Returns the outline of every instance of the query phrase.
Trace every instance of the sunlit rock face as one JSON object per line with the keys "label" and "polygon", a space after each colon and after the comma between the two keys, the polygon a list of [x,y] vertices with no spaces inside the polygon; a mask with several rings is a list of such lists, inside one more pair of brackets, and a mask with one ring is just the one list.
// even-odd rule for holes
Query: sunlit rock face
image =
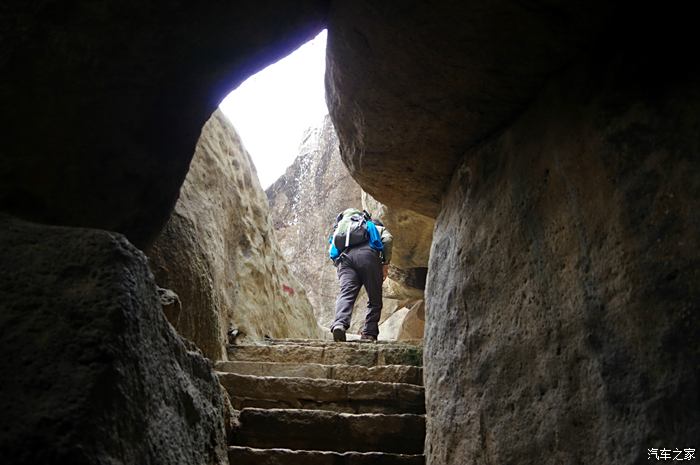
{"label": "sunlit rock face", "polygon": [[453,464],[510,463],[603,463],[636,464],[648,461],[648,449],[693,443],[700,434],[698,355],[700,351],[700,251],[700,142],[697,131],[700,124],[700,74],[659,80],[659,75],[636,81],[615,79],[628,70],[633,77],[642,70],[613,68],[586,78],[587,70],[579,66],[549,89],[515,124],[498,137],[469,152],[452,179],[436,227],[428,277],[426,342],[425,347],[428,463]]}
{"label": "sunlit rock face", "polygon": [[27,2],[23,0],[6,0],[2,7],[0,70],[0,126],[4,129],[0,169],[0,210],[42,222],[94,227],[122,232],[140,248],[147,246],[167,221],[190,162],[200,130],[220,101],[244,79],[312,38],[324,27],[327,0],[206,2],[174,3],[169,1],[127,2],[113,0],[77,1],[67,5],[54,2]]}
{"label": "sunlit rock face", "polygon": [[383,317],[387,317],[392,321],[386,321],[380,328],[380,337],[391,340],[421,339],[423,335],[424,320],[424,292],[434,225],[433,219],[406,209],[389,207],[379,202],[367,193],[363,191],[363,205],[368,211],[372,211],[375,217],[380,219],[391,232],[394,238],[394,243],[389,277],[384,285],[384,294],[389,300],[389,305]]}
{"label": "sunlit rock face", "polygon": [[227,465],[223,393],[209,361],[190,343],[182,339],[165,319],[146,257],[120,234],[97,230],[36,225],[0,214],[0,340],[2,380],[0,384],[0,455],[5,464],[136,464],[183,465],[192,464]]}
{"label": "sunlit rock face", "polygon": [[[320,325],[327,328],[333,320],[338,286],[335,269],[328,258],[328,239],[337,214],[350,207],[363,208],[372,213],[374,218],[382,220],[394,236],[393,268],[383,290],[384,304],[381,321],[387,320],[398,308],[410,307],[417,301],[422,299],[434,220],[406,210],[389,209],[364,193],[350,176],[340,157],[337,136],[330,120],[327,116],[322,125],[307,131],[300,147],[300,154],[284,175],[266,191],[268,196],[276,232],[292,271],[305,286]],[[362,328],[367,300],[363,290],[356,303],[350,330],[358,333]],[[423,268],[422,281],[406,277],[415,275],[412,268]],[[393,329],[386,335],[397,335]]]}
{"label": "sunlit rock face", "polygon": [[[329,117],[325,117],[320,127],[309,129],[302,138],[298,156],[282,177],[266,190],[275,231],[280,242],[283,253],[293,273],[303,283],[314,309],[315,316],[319,324],[327,330],[334,317],[336,296],[338,289],[336,270],[328,256],[328,240],[337,214],[350,207],[361,208],[361,189],[350,176],[339,155],[337,136]],[[361,297],[356,306],[358,310],[353,313],[353,327],[357,326],[363,317],[367,297]]]}
{"label": "sunlit rock face", "polygon": [[231,329],[239,329],[238,342],[248,339],[261,339],[265,336],[276,338],[313,338],[320,335],[312,309],[303,287],[290,272],[274,234],[265,194],[260,185],[252,161],[231,124],[218,109],[205,125],[173,215],[149,252],[152,267],[159,285],[173,290],[180,298],[182,308],[177,314],[169,313],[170,320],[180,333],[194,341],[212,359],[225,359],[226,333]]}
{"label": "sunlit rock face", "polygon": [[389,207],[379,202],[367,193],[363,192],[363,205],[377,217],[379,217],[397,238],[392,257],[392,264],[396,267],[405,270],[427,267],[432,241],[433,228],[435,223],[433,219],[406,209]]}
{"label": "sunlit rock face", "polygon": [[417,300],[409,306],[405,305],[395,310],[380,326],[380,340],[418,340],[423,339],[424,335],[425,321],[424,300]]}

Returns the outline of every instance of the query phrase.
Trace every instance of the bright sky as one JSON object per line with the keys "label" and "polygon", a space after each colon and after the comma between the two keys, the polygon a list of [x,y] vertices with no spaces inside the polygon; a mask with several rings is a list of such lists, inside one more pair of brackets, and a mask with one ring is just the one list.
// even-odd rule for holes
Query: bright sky
{"label": "bright sky", "polygon": [[324,79],[325,65],[326,34],[325,30],[311,41],[305,44],[288,56],[247,79],[221,102],[220,109],[232,122],[254,162],[263,189],[267,188],[282,175],[287,167],[291,165],[298,154],[299,145],[304,132],[307,128],[320,125],[328,112],[325,101]]}

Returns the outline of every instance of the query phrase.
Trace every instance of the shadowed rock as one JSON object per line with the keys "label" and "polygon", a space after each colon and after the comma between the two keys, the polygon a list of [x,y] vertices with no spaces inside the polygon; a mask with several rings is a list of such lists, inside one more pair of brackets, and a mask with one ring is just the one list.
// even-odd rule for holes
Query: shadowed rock
{"label": "shadowed rock", "polygon": [[349,414],[315,410],[275,409],[267,409],[246,408],[241,411],[240,418],[241,428],[234,432],[234,439],[237,445],[262,448],[277,447],[306,450],[347,451],[367,452],[371,451],[410,454],[418,454],[422,452],[425,432],[424,416],[408,414],[395,415],[375,414]]}
{"label": "shadowed rock", "polygon": [[253,0],[207,3],[176,3],[160,0],[145,3],[110,0],[63,3],[10,0],[3,2],[0,61],[0,126],[4,128],[2,160],[0,167],[0,209],[37,221],[99,228],[121,232],[142,249],[151,242],[168,219],[189,166],[201,128],[224,97],[250,75],[286,55],[322,30],[326,14],[326,0]]}
{"label": "shadowed rock", "polygon": [[0,215],[0,303],[0,342],[1,356],[0,407],[3,422],[0,431],[0,454],[6,464],[93,464],[97,463],[226,464],[224,421],[225,400],[209,363],[195,347],[178,336],[165,318],[145,256],[119,234],[95,230],[36,225]]}
{"label": "shadowed rock", "polygon": [[326,410],[349,413],[408,413],[425,414],[423,387],[392,382],[362,381],[346,381],[300,377],[274,377],[225,373],[220,373],[219,378],[223,386],[228,390],[234,408],[239,409],[250,407],[308,409]]}
{"label": "shadowed rock", "polygon": [[700,351],[700,230],[697,219],[700,208],[700,86],[700,75],[652,77],[648,83],[610,77],[640,74],[615,61],[597,72],[575,68],[547,91],[509,130],[468,154],[456,174],[444,200],[435,235],[428,278],[425,357],[429,460],[444,464],[511,463],[533,456],[539,464],[582,463],[636,464],[648,461],[647,449],[665,444],[691,444],[700,434],[698,355]]}
{"label": "shadowed rock", "polygon": [[375,452],[346,452],[342,453],[336,452],[281,449],[260,449],[236,446],[231,446],[229,450],[229,461],[238,465],[258,465],[262,463],[269,465],[423,465],[425,461],[423,455],[416,455],[394,454]]}

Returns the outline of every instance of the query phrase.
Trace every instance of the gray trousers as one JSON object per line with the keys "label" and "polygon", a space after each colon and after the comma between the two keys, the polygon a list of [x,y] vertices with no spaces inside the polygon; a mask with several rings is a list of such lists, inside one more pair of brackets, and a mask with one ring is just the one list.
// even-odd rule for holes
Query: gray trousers
{"label": "gray trousers", "polygon": [[376,337],[379,333],[378,324],[381,315],[382,303],[382,263],[378,252],[370,248],[368,244],[364,244],[349,249],[342,253],[337,263],[337,274],[340,284],[340,290],[336,302],[335,319],[331,325],[331,329],[337,326],[342,326],[345,330],[349,329],[354,304],[362,286],[364,286],[368,296],[368,306],[364,325],[362,333]]}

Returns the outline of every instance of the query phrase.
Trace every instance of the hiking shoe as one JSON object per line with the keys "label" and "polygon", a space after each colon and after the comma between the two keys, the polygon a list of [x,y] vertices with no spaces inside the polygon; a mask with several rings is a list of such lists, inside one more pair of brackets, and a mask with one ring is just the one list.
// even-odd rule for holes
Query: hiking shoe
{"label": "hiking shoe", "polygon": [[366,334],[362,334],[360,338],[360,342],[377,342],[377,337],[375,336],[370,335]]}
{"label": "hiking shoe", "polygon": [[337,326],[332,329],[333,336],[333,340],[336,342],[346,342],[346,333],[344,329],[341,326]]}

